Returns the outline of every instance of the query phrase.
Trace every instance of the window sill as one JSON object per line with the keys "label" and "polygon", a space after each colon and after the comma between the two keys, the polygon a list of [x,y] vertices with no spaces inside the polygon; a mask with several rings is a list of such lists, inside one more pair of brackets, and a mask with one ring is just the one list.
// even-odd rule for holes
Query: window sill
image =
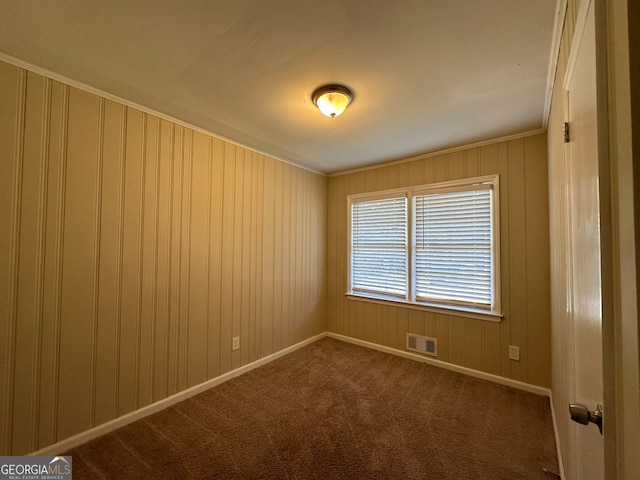
{"label": "window sill", "polygon": [[380,295],[364,294],[349,292],[345,294],[349,300],[361,301],[379,304],[413,309],[474,319],[498,323],[502,321],[503,315],[497,313],[454,306],[448,306],[409,302],[404,300]]}

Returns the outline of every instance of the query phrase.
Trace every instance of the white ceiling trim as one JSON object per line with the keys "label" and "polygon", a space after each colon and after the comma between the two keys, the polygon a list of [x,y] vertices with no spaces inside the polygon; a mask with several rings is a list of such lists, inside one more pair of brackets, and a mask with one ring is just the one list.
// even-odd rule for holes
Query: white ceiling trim
{"label": "white ceiling trim", "polygon": [[580,49],[587,24],[588,14],[593,0],[583,0],[580,4],[579,9],[575,23],[573,40],[571,46],[564,79],[563,84],[563,89],[569,92],[576,66]]}
{"label": "white ceiling trim", "polygon": [[558,0],[555,18],[554,28],[551,47],[547,85],[543,115],[543,129],[546,131],[550,115],[553,92],[557,75],[557,67],[560,51],[561,40],[566,20],[566,15],[568,4],[568,0]]}
{"label": "white ceiling trim", "polygon": [[312,168],[258,149],[220,135],[184,121],[128,100],[118,96],[93,87],[65,76],[22,60],[0,51],[0,60],[18,67],[63,83],[78,89],[104,98],[171,122],[237,146],[277,160],[316,174],[326,177],[326,174]]}
{"label": "white ceiling trim", "polygon": [[[546,131],[546,121],[543,128],[511,135],[490,139],[437,151],[421,154],[407,158],[357,168],[329,174],[316,170],[312,168],[274,155],[243,144],[184,121],[96,88],[57,73],[22,60],[0,51],[0,60],[13,65],[71,86],[78,89],[130,107],[190,129],[232,144],[255,152],[324,177],[335,177],[414,161],[457,152],[470,149],[541,134]],[[560,3],[566,4],[567,0],[559,0]],[[555,73],[551,78],[555,78]]]}
{"label": "white ceiling trim", "polygon": [[546,132],[546,128],[542,128],[533,130],[496,138],[459,146],[418,155],[404,159],[387,162],[329,174],[328,177],[334,177],[356,173],[415,161],[439,156],[458,152],[471,149],[524,138],[541,134]]}

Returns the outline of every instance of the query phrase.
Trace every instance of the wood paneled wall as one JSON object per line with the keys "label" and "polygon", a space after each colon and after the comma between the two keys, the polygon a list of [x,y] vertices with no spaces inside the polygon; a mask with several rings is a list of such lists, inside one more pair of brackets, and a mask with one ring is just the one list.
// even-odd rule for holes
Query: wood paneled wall
{"label": "wood paneled wall", "polygon": [[[327,302],[327,326],[330,331],[404,351],[406,331],[438,338],[438,359],[482,371],[544,387],[550,387],[550,333],[548,204],[546,134],[528,137],[416,160],[330,177],[328,199]],[[394,306],[375,304],[347,298],[347,195],[444,181],[496,173],[500,174],[501,270],[503,322],[497,323]],[[520,346],[520,362],[508,360],[508,345]]]}
{"label": "wood paneled wall", "polygon": [[[0,61],[0,454],[26,454],[142,407],[325,331],[326,178]],[[234,336],[240,336],[240,350],[231,351]]]}

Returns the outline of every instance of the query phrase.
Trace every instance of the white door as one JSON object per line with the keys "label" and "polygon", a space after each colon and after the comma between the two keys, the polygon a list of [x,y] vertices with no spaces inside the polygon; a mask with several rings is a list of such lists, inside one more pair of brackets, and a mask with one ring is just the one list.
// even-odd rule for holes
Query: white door
{"label": "white door", "polygon": [[[574,402],[584,404],[590,410],[595,410],[597,405],[603,403],[602,307],[600,234],[598,149],[596,95],[596,61],[594,8],[592,0],[582,0],[581,9],[576,26],[576,37],[572,46],[565,87],[568,91],[568,111],[570,131],[570,141],[567,148],[570,211],[569,218],[570,247],[568,255],[571,317],[569,338],[573,340],[573,361],[569,362],[568,391]],[[569,438],[570,451],[567,459],[566,472],[569,480],[604,480],[604,438],[595,424],[583,425],[572,423]]]}

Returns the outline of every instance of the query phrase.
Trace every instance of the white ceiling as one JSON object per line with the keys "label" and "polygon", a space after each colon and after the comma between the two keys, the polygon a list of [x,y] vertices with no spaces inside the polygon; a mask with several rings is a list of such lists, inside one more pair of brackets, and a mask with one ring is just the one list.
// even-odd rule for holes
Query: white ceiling
{"label": "white ceiling", "polygon": [[[188,123],[257,150],[326,173],[334,172],[543,128],[544,122],[557,0],[78,0],[0,0],[0,51],[15,58]],[[332,119],[322,116],[309,99],[313,90],[326,83],[340,83],[353,89],[355,100],[342,116]]]}

